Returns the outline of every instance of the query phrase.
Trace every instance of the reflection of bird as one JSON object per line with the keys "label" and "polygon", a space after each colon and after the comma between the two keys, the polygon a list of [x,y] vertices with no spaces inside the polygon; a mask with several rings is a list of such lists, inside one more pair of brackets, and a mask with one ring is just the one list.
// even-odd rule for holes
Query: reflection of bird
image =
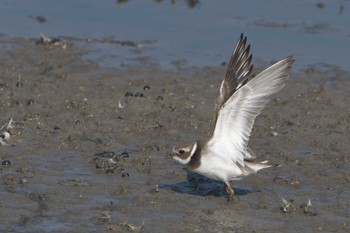
{"label": "reflection of bird", "polygon": [[204,140],[194,142],[174,147],[171,156],[176,160],[185,165],[190,170],[214,180],[223,181],[230,200],[234,197],[234,191],[230,185],[230,180],[236,180],[265,168],[276,166],[265,161],[259,162],[255,161],[256,157],[247,145],[255,119],[268,102],[271,95],[276,93],[283,87],[285,82],[288,78],[288,74],[294,61],[291,56],[284,58],[255,76],[250,74],[253,68],[251,64],[252,55],[249,55],[250,45],[246,46],[246,42],[247,38],[242,33],[235,48],[229,63],[225,77],[221,85],[219,94],[216,100],[216,104],[213,124],[210,130],[210,137]]}

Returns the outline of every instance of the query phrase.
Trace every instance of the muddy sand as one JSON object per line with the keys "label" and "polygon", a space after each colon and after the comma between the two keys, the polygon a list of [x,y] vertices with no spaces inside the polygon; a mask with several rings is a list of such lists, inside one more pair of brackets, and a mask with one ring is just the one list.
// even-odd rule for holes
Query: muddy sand
{"label": "muddy sand", "polygon": [[[228,205],[222,183],[211,181],[189,173],[178,163],[168,158],[173,145],[181,140],[195,140],[206,134],[209,127],[216,95],[225,71],[225,66],[168,70],[140,62],[140,66],[113,68],[105,68],[83,58],[87,49],[71,44],[61,46],[36,44],[34,40],[1,37],[0,84],[1,95],[0,106],[3,143],[9,144],[0,147],[1,170],[0,232],[222,232],[349,232],[350,228],[350,129],[350,75],[340,68],[328,65],[310,66],[307,70],[293,71],[286,87],[274,97],[257,119],[249,145],[260,159],[282,164],[279,168],[268,169],[232,184],[239,198]],[[11,139],[5,138],[6,124],[13,118],[12,127],[8,129]]]}

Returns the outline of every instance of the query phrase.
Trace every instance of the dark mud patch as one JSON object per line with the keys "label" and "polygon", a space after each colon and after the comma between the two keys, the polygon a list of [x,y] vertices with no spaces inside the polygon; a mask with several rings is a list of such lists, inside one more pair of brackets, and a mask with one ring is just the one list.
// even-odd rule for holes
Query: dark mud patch
{"label": "dark mud patch", "polygon": [[[268,105],[257,120],[249,145],[261,159],[283,164],[280,168],[267,170],[232,184],[239,196],[233,203],[227,204],[223,184],[187,174],[180,165],[168,158],[171,148],[178,140],[195,140],[207,133],[216,95],[226,67],[214,67],[192,68],[172,71],[150,66],[121,69],[101,68],[97,64],[83,60],[84,51],[73,44],[68,47],[35,45],[35,41],[18,38],[5,41],[7,49],[1,50],[0,73],[0,124],[5,124],[12,118],[17,124],[11,131],[11,138],[6,146],[1,146],[0,162],[7,160],[11,163],[0,167],[1,191],[0,231],[31,232],[141,231],[146,232],[315,232],[349,232],[350,174],[349,155],[350,151],[349,74],[334,66],[313,67],[293,74],[286,86]],[[96,156],[118,165],[114,172],[106,172],[103,163],[96,167]],[[293,200],[294,211],[282,211],[286,201]],[[309,199],[316,214],[309,214],[312,210],[308,203]],[[126,150],[128,157],[119,157]]]}

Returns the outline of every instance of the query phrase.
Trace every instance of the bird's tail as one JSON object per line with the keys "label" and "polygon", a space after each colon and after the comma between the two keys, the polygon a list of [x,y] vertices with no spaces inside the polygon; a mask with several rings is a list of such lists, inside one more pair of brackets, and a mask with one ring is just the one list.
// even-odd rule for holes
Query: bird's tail
{"label": "bird's tail", "polygon": [[266,159],[266,161],[256,162],[250,161],[246,161],[244,162],[245,166],[244,169],[248,176],[248,174],[256,173],[260,170],[271,167],[279,167],[282,165],[278,164],[273,164],[269,163]]}

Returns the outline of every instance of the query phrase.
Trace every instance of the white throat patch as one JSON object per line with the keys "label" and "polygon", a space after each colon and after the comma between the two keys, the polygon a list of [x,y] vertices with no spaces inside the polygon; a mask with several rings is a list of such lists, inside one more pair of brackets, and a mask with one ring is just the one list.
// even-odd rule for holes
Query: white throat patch
{"label": "white throat patch", "polygon": [[185,164],[189,163],[192,157],[195,153],[197,148],[197,142],[195,142],[191,150],[190,154],[188,158],[184,160],[182,160],[182,163]]}
{"label": "white throat patch", "polygon": [[191,158],[194,154],[196,151],[197,147],[197,143],[196,141],[192,148],[189,158]]}

